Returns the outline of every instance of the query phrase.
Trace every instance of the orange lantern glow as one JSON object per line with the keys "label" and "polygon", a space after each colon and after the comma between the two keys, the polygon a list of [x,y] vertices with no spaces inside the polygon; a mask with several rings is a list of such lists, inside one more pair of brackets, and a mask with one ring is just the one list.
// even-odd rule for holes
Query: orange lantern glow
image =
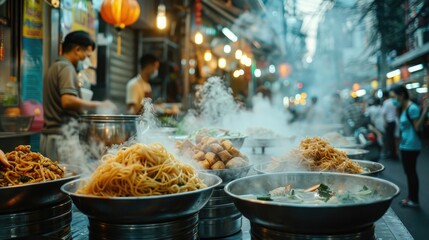
{"label": "orange lantern glow", "polygon": [[117,50],[117,54],[120,55],[121,53],[121,38],[120,31],[126,27],[136,22],[140,15],[140,8],[139,3],[135,0],[104,0],[101,6],[100,12],[103,19],[105,21],[116,29],[118,34]]}

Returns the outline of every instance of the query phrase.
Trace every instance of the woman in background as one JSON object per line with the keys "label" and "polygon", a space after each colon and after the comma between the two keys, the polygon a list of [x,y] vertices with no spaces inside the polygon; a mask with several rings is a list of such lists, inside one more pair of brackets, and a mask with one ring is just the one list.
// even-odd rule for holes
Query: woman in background
{"label": "woman in background", "polygon": [[406,207],[419,207],[419,197],[418,199],[419,183],[416,167],[417,159],[420,153],[422,146],[421,140],[417,133],[425,119],[429,108],[429,104],[424,105],[422,115],[418,106],[410,100],[409,94],[405,86],[401,85],[393,88],[390,93],[393,100],[394,105],[399,108],[400,143],[399,149],[404,170],[407,177],[408,191],[408,197],[404,199],[400,202],[401,206]]}

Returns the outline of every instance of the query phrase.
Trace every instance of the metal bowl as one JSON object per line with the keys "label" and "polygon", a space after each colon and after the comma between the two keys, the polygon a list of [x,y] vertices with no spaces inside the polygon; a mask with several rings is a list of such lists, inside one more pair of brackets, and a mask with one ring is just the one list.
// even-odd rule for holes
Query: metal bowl
{"label": "metal bowl", "polygon": [[0,116],[0,122],[2,131],[7,132],[28,132],[32,124],[34,117],[35,116],[9,116],[4,115]]}
{"label": "metal bowl", "polygon": [[66,173],[65,177],[60,179],[50,181],[7,187],[0,187],[0,214],[9,213],[14,212],[14,213],[23,211],[39,209],[44,206],[51,205],[59,202],[68,197],[60,189],[63,184],[76,179],[80,177],[81,169],[75,166],[65,165],[60,165]]}
{"label": "metal bowl", "polygon": [[200,172],[210,173],[219,177],[223,180],[221,186],[225,185],[231,181],[246,176],[253,165],[249,163],[249,165],[243,167],[226,169],[210,170],[200,170]]}
{"label": "metal bowl", "polygon": [[[247,137],[248,136],[232,137],[224,136],[226,137],[221,137],[218,139],[225,139],[230,140],[235,148],[240,149],[243,145]],[[195,139],[187,135],[175,135],[177,136],[172,136],[171,138],[177,141],[180,141],[189,140],[194,143],[195,143]]]}
{"label": "metal bowl", "polygon": [[363,175],[374,176],[378,176],[385,168],[383,164],[376,162],[369,161],[365,160],[359,160],[353,159],[351,160],[359,164],[364,170],[365,172],[361,174]]}
{"label": "metal bowl", "polygon": [[294,141],[295,137],[285,138],[266,138],[248,137],[245,142],[245,146],[250,147],[274,147],[281,146],[283,145],[285,141],[290,141],[288,142]]}
{"label": "metal bowl", "polygon": [[[385,180],[368,176],[337,173],[303,172],[292,172],[288,173],[283,173],[256,175],[235,180],[229,183],[225,187],[225,192],[232,197],[236,206],[245,217],[249,219],[251,223],[255,223],[271,229],[275,229],[286,232],[308,234],[332,234],[351,231],[370,226],[384,215],[390,205],[393,198],[399,194],[399,188],[394,184]],[[352,189],[359,188],[364,185],[371,189],[376,190],[381,197],[381,199],[352,204],[311,204],[283,203],[249,199],[244,198],[243,195],[254,194],[260,195],[265,195],[272,189],[289,184],[298,188],[306,188],[316,183],[324,183],[336,190],[343,189]]]}
{"label": "metal bowl", "polygon": [[122,144],[137,133],[137,122],[139,115],[102,115],[94,114],[92,115],[84,115],[80,116],[79,120],[80,124],[79,135],[81,142],[91,146],[95,143],[98,145],[100,155],[102,153],[105,147],[109,147],[114,144]]}
{"label": "metal bowl", "polygon": [[234,137],[230,137],[226,136],[228,137],[221,137],[224,139],[230,140],[235,148],[239,149],[243,146],[244,142],[247,137],[247,136]]}
{"label": "metal bowl", "polygon": [[137,133],[137,122],[139,115],[99,115],[95,114],[93,115],[82,115],[79,120],[81,124],[80,133],[81,138],[86,142],[96,141],[97,142],[101,142],[105,144],[105,146],[110,146],[113,144],[120,144],[128,140],[129,138]]}
{"label": "metal bowl", "polygon": [[[378,176],[377,175],[384,170],[384,165],[380,163],[370,161],[362,160],[357,160],[353,159],[351,160],[357,163],[363,168],[364,168],[365,172],[360,175]],[[276,171],[275,169],[272,170],[268,168],[271,163],[272,162],[263,162],[265,163],[258,164],[253,166],[253,169],[259,174],[277,173],[282,172],[291,172],[299,170],[303,170],[301,169],[294,169],[292,168],[288,170],[283,168],[279,170]]]}
{"label": "metal bowl", "polygon": [[339,148],[342,149],[340,148],[354,149],[358,149],[364,146],[361,144],[350,142],[351,143],[343,144],[333,144],[331,145],[335,148]]}
{"label": "metal bowl", "polygon": [[203,173],[199,173],[199,177],[203,179],[208,186],[207,188],[201,189],[194,191],[157,196],[133,197],[101,197],[78,194],[75,193],[77,189],[90,179],[89,178],[76,180],[68,183],[62,186],[61,190],[72,198],[73,202],[80,211],[89,217],[101,221],[112,223],[140,223],[138,224],[165,222],[193,214],[201,210],[211,197],[214,187],[218,186],[222,181],[219,177],[211,174]]}
{"label": "metal bowl", "polygon": [[363,149],[345,148],[336,148],[334,149],[339,150],[345,152],[347,156],[351,159],[366,159],[366,155],[370,152],[367,150]]}

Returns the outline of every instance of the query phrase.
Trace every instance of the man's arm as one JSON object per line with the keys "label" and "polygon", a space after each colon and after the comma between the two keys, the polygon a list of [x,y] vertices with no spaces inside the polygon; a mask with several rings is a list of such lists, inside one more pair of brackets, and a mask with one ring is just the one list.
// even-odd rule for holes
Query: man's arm
{"label": "man's arm", "polygon": [[137,108],[136,104],[132,103],[131,103],[127,105],[127,109],[129,114],[134,115],[139,114],[139,110]]}
{"label": "man's arm", "polygon": [[61,95],[61,104],[63,108],[63,109],[71,111],[79,112],[83,112],[85,110],[94,110],[99,107],[102,107],[111,108],[114,110],[116,109],[115,105],[109,101],[87,101],[80,98],[71,94],[65,94]]}

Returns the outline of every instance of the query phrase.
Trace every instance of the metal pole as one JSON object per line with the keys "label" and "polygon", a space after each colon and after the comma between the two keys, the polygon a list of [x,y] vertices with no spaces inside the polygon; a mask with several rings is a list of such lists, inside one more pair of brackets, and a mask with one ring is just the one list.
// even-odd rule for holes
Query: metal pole
{"label": "metal pole", "polygon": [[184,85],[183,98],[183,107],[186,111],[189,107],[189,71],[190,49],[190,38],[191,32],[190,28],[191,22],[190,1],[189,0],[185,0],[185,7],[187,8],[186,12],[185,27],[185,35],[184,46],[185,44],[184,53],[184,57],[186,61],[185,65],[184,66],[184,77],[183,81]]}

